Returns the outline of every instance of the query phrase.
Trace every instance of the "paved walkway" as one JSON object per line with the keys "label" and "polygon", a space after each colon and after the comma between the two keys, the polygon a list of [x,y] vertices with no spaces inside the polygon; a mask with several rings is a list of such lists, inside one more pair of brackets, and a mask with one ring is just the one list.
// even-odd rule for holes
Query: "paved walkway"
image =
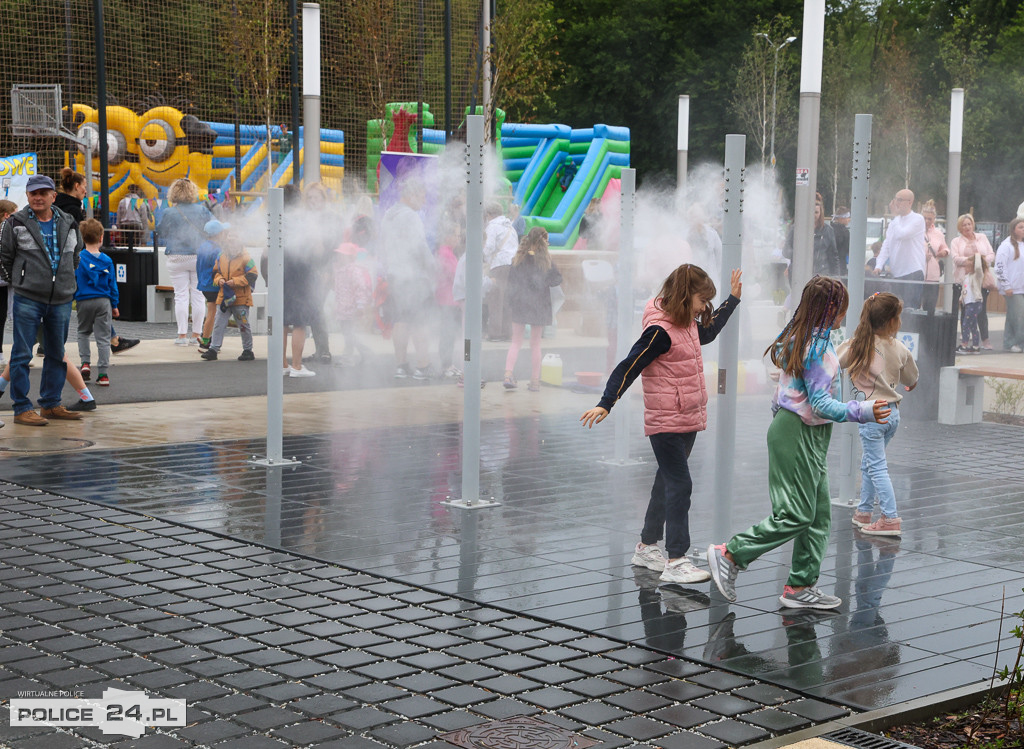
{"label": "paved walkway", "polygon": [[[1008,611],[1020,609],[1023,523],[1018,464],[998,457],[1022,452],[1024,431],[990,423],[956,428],[906,422],[889,452],[907,530],[901,543],[881,542],[853,533],[847,508],[837,507],[822,583],[847,601],[836,615],[791,617],[777,610],[787,554],[777,551],[740,578],[740,602],[729,607],[708,590],[659,589],[656,579],[627,565],[651,483],[652,465],[616,468],[598,462],[615,452],[612,420],[587,433],[575,421],[595,396],[546,386],[540,394],[483,389],[482,492],[503,502],[495,509],[456,513],[439,502],[459,492],[461,391],[450,384],[369,386],[332,396],[295,392],[286,396],[286,450],[303,464],[274,478],[244,462],[261,448],[266,402],[256,397],[103,406],[84,421],[31,430],[9,424],[0,434],[6,488],[1,506],[0,663],[4,699],[26,690],[75,686],[95,697],[106,687],[138,688],[194,701],[194,724],[122,746],[314,746],[440,746],[438,734],[524,714],[598,740],[601,746],[699,747],[746,743],[855,710],[890,704],[987,679],[996,661],[1002,591]],[[735,455],[734,531],[760,518],[766,510],[765,397],[741,397],[741,432]],[[712,541],[714,429],[697,439],[694,542]],[[12,746],[82,746],[101,739],[95,731],[25,733],[0,734]],[[630,454],[649,459],[649,448],[634,427]],[[143,358],[148,345],[174,347],[154,339],[118,359]]]}

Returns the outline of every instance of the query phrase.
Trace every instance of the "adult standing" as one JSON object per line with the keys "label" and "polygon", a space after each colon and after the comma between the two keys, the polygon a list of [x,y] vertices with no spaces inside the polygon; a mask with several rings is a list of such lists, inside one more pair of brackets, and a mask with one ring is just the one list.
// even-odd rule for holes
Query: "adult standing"
{"label": "adult standing", "polygon": [[519,244],[518,236],[510,219],[504,215],[500,204],[496,202],[489,202],[484,209],[485,232],[483,252],[484,268],[492,283],[485,297],[486,310],[487,338],[492,341],[508,341],[511,335],[511,325],[506,313],[505,295],[512,262],[518,250]]}
{"label": "adult standing", "polygon": [[[402,184],[400,201],[387,210],[381,223],[381,251],[387,286],[385,309],[387,321],[393,324],[392,339],[396,361],[395,379],[411,378],[428,381],[433,373],[430,366],[430,327],[435,317],[436,301],[435,296],[438,270],[436,261],[430,250],[420,215],[426,196],[425,187],[419,179],[410,177]],[[411,339],[416,355],[416,368],[411,370],[408,359],[408,347]],[[509,230],[514,239],[515,235],[510,226]]]}
{"label": "adult standing", "polygon": [[820,275],[836,277],[842,276],[843,269],[837,247],[835,235],[832,226],[825,222],[823,205],[820,201],[816,201],[814,211],[813,263],[814,273]]}
{"label": "adult standing", "polygon": [[1010,223],[1007,236],[996,251],[995,271],[1000,293],[1004,295],[1006,306],[1006,313],[1003,343],[1003,349],[1015,353],[1020,353],[1024,348],[1024,258],[1021,253],[1021,245],[1024,241],[1024,218],[1017,217]]}
{"label": "adult standing", "polygon": [[117,225],[129,247],[134,248],[142,243],[145,233],[154,219],[148,203],[137,184],[132,183],[128,187],[128,192],[119,203],[117,211]]}
{"label": "adult standing", "polygon": [[[936,208],[933,200],[928,200],[921,206],[921,213],[925,220],[926,229],[925,234],[926,266],[925,281],[936,282],[940,281],[943,271],[941,260],[949,255],[949,248],[946,243],[943,233],[935,224],[936,220]],[[924,289],[922,300],[924,310],[933,310],[938,299],[938,286],[927,285]]]}
{"label": "adult standing", "polygon": [[902,284],[893,290],[903,300],[905,308],[921,308],[922,285],[916,282],[924,281],[926,265],[925,244],[925,222],[922,215],[913,211],[914,193],[908,189],[900,189],[889,206],[894,217],[889,224],[873,273],[879,276],[886,268],[890,271],[894,279],[913,283]]}
{"label": "adult standing", "polygon": [[[950,245],[951,256],[954,264],[954,282],[963,284],[965,276],[974,266],[974,255],[980,254],[991,269],[995,261],[995,253],[986,235],[975,231],[976,226],[973,217],[969,214],[963,214],[957,220],[958,236],[953,239]],[[987,313],[987,301],[990,289],[982,287],[981,307],[978,313],[978,323],[982,349],[992,350],[992,346],[989,340],[989,331]],[[962,326],[965,308],[961,305],[961,324]]]}
{"label": "adult standing", "polygon": [[849,260],[850,238],[849,225],[851,218],[851,213],[849,208],[845,206],[838,206],[831,220],[830,225],[834,234],[837,252],[841,262],[845,267]]}
{"label": "adult standing", "polygon": [[[199,191],[197,185],[185,177],[173,182],[168,192],[169,208],[164,211],[156,228],[157,234],[164,239],[168,273],[174,289],[175,315],[177,330],[176,345],[198,345],[202,332],[206,309],[205,297],[198,289],[197,260],[198,247],[206,238],[204,226],[214,218],[205,204],[198,203]],[[192,335],[188,337],[189,305],[192,309]]]}
{"label": "adult standing", "polygon": [[83,208],[83,201],[87,193],[86,179],[84,175],[75,171],[68,167],[61,168],[59,177],[60,187],[53,204],[61,211],[69,215],[74,221],[76,226],[86,218]]}
{"label": "adult standing", "polygon": [[[15,423],[30,426],[44,426],[50,418],[72,420],[81,419],[81,414],[67,410],[59,403],[68,365],[64,359],[64,344],[67,336],[73,296],[77,287],[75,274],[83,244],[78,228],[71,216],[55,207],[56,192],[53,179],[39,174],[29,177],[26,186],[28,205],[6,220],[0,233],[0,275],[13,289],[13,342],[10,366],[11,394],[14,403]],[[36,412],[29,396],[29,364],[36,335],[41,324],[43,332],[44,358],[39,399],[41,414]]]}
{"label": "adult standing", "polygon": [[319,181],[306,187],[303,196],[309,222],[308,245],[306,249],[311,270],[310,283],[310,292],[312,296],[310,327],[315,345],[315,352],[311,359],[328,365],[333,358],[330,350],[329,333],[325,318],[324,306],[330,289],[331,269],[334,262],[334,249],[343,237],[341,222],[328,205],[326,188]]}

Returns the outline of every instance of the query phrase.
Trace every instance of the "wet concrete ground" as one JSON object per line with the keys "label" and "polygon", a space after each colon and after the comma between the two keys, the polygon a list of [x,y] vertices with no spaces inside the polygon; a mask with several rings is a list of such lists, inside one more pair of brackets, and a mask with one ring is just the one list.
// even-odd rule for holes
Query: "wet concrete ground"
{"label": "wet concrete ground", "polygon": [[[460,390],[450,384],[390,384],[386,387],[328,394],[286,395],[286,453],[303,461],[296,469],[280,471],[280,485],[245,460],[261,450],[266,404],[258,397],[103,407],[81,424],[50,425],[45,436],[8,425],[0,434],[7,480],[302,553],[409,585],[676,655],[863,710],[984,681],[1009,658],[1008,622],[1000,626],[1001,610],[1021,609],[1024,523],[1020,477],[1024,430],[990,423],[956,427],[904,422],[889,452],[905,532],[900,541],[864,538],[849,525],[850,509],[837,506],[821,584],[845,600],[836,614],[780,613],[777,600],[787,571],[787,546],[765,557],[739,578],[739,602],[727,606],[704,585],[692,592],[658,587],[655,577],[629,567],[653,475],[653,462],[635,414],[630,452],[648,462],[623,469],[599,462],[614,453],[613,418],[589,433],[578,426],[577,416],[597,398],[547,386],[538,394],[484,388],[481,451],[481,493],[502,503],[497,508],[457,512],[440,503],[460,492]],[[741,397],[732,531],[741,530],[767,512],[765,433],[769,418],[766,395]],[[710,537],[713,516],[714,404],[710,431],[699,437],[692,460],[696,475],[691,525],[695,546],[719,540]],[[17,454],[52,449],[56,440],[66,441],[60,454]]]}

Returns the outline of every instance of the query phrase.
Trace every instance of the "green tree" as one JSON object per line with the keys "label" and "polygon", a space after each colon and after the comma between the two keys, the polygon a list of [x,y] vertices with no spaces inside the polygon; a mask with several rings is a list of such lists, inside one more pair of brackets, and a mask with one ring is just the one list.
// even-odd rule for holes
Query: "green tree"
{"label": "green tree", "polygon": [[775,132],[775,144],[778,149],[788,148],[794,141],[796,114],[795,106],[798,71],[797,59],[792,45],[783,43],[795,34],[795,26],[791,18],[777,16],[766,22],[759,20],[754,26],[752,39],[744,48],[736,74],[735,88],[730,102],[732,111],[738,116],[747,134],[751,136],[763,167],[770,166],[770,150],[773,128]]}
{"label": "green tree", "polygon": [[555,46],[556,29],[551,0],[503,0],[498,6],[498,13],[492,24],[491,47],[487,55],[493,70],[491,94],[491,111],[486,113],[489,122],[496,104],[504,108],[512,122],[532,120],[541,111],[550,112],[553,108],[552,91],[561,67],[561,61]]}

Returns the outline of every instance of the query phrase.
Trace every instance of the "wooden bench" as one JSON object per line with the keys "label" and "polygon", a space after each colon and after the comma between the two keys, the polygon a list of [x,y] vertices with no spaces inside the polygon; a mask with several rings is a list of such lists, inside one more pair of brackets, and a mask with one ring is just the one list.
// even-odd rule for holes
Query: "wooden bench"
{"label": "wooden bench", "polygon": [[974,423],[980,423],[983,417],[985,377],[1005,379],[1024,380],[1024,370],[992,367],[951,366],[941,368],[939,382],[939,404],[938,423],[954,425]]}

